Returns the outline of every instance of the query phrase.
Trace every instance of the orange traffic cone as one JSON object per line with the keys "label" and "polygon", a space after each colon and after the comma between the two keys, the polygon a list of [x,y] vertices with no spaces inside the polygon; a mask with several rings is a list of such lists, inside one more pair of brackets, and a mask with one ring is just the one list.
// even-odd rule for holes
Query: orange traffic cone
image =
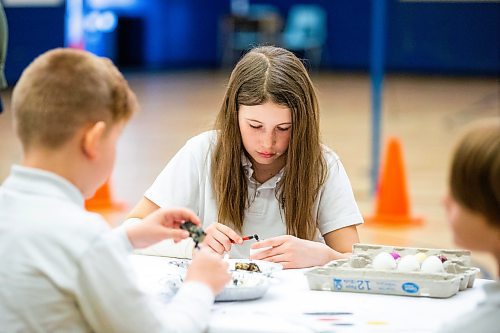
{"label": "orange traffic cone", "polygon": [[423,218],[411,217],[410,208],[410,202],[407,189],[407,185],[404,165],[402,155],[401,143],[397,138],[391,137],[388,142],[384,164],[379,180],[376,202],[375,215],[365,218],[366,224],[377,224],[391,226],[414,226],[423,224]]}
{"label": "orange traffic cone", "polygon": [[115,202],[112,198],[109,182],[109,180],[99,188],[96,192],[93,197],[85,201],[85,208],[90,211],[98,212],[103,211],[120,211],[126,209],[126,204],[119,202]]}

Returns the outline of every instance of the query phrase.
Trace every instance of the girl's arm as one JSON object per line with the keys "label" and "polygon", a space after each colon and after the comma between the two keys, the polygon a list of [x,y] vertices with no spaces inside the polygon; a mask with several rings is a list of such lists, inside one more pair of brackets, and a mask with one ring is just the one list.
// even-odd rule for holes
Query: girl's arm
{"label": "girl's arm", "polygon": [[138,218],[142,219],[151,213],[155,211],[160,208],[159,206],[150,200],[145,197],[143,197],[126,217],[127,219],[132,218]]}
{"label": "girl's arm", "polygon": [[[343,228],[332,231],[328,233],[323,236],[326,244],[331,248],[336,251],[342,254],[350,254],[352,250],[352,245],[359,242],[359,238],[357,230],[356,225],[352,225]],[[331,260],[338,259],[340,258],[334,258]]]}

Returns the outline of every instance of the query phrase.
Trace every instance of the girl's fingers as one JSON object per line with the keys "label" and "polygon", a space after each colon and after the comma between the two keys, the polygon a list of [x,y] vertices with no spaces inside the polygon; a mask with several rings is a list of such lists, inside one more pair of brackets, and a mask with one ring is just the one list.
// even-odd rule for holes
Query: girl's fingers
{"label": "girl's fingers", "polygon": [[281,245],[287,241],[290,240],[290,236],[286,235],[282,235],[284,236],[279,236],[260,241],[253,244],[251,246],[252,249],[257,249],[265,247],[277,247]]}
{"label": "girl's fingers", "polygon": [[220,244],[221,244],[226,252],[230,251],[231,247],[231,242],[229,238],[224,234],[220,232],[214,232],[212,235],[213,238]]}
{"label": "girl's fingers", "polygon": [[231,241],[231,240],[235,243],[240,244],[244,241],[242,239],[234,230],[227,226],[219,223],[217,223],[216,228],[219,232],[225,235],[229,240],[230,243]]}
{"label": "girl's fingers", "polygon": [[219,254],[223,254],[225,251],[225,247],[218,241],[215,238],[211,237],[207,238],[209,239],[205,239],[204,244],[209,247],[214,251],[218,253]]}

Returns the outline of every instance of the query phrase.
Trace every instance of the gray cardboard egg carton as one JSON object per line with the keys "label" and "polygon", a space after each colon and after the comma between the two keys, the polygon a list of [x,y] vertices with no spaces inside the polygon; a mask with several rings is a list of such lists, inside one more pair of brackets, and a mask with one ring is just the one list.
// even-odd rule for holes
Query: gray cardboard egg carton
{"label": "gray cardboard egg carton", "polygon": [[[363,244],[354,244],[353,249],[353,255],[348,259],[335,260],[321,267],[314,268],[305,272],[310,290],[319,290],[368,293],[444,298],[451,297],[459,291],[473,287],[474,281],[479,269],[471,266],[471,258],[470,251],[460,250],[402,247]],[[397,252],[402,258],[406,255],[414,255],[421,252],[429,256],[444,256],[448,259],[443,264],[445,272],[441,273],[428,273],[419,271],[409,272],[403,272],[395,270],[378,270],[373,268],[371,264],[374,257],[381,252]]]}

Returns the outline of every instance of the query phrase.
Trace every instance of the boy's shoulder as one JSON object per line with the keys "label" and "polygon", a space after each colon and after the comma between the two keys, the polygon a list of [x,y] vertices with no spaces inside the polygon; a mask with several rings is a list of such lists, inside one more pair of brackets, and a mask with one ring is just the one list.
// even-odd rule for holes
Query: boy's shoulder
{"label": "boy's shoulder", "polygon": [[8,242],[12,248],[25,249],[33,248],[45,251],[52,251],[78,257],[94,242],[104,233],[110,229],[109,225],[100,215],[86,211],[83,206],[83,197],[76,187],[58,175],[41,170],[17,166],[13,168],[9,176],[0,187],[0,238],[2,243]]}
{"label": "boy's shoulder", "polygon": [[105,220],[97,214],[86,212],[82,207],[60,202],[48,202],[42,199],[40,205],[48,204],[44,209],[37,205],[32,205],[27,213],[19,209],[11,210],[2,215],[10,226],[6,231],[0,233],[0,238],[4,245],[8,245],[9,251],[30,256],[35,255],[29,249],[41,252],[36,257],[45,258],[51,257],[57,261],[61,258],[72,258],[77,261],[105,234],[111,229]]}
{"label": "boy's shoulder", "polygon": [[[73,217],[72,221],[65,221],[69,223],[67,223],[60,221],[67,229],[77,231],[84,235],[92,237],[103,233],[111,229],[110,225],[104,219],[100,214],[92,212],[87,211],[79,207],[73,206],[75,207],[67,207],[66,211],[68,215]],[[63,216],[59,216],[58,219],[62,217]]]}
{"label": "boy's shoulder", "polygon": [[65,244],[69,246],[84,247],[93,242],[103,234],[111,229],[108,223],[98,214],[86,211],[77,205],[61,204],[56,211],[42,215],[39,220],[38,226],[34,226],[33,230],[40,235],[40,236],[60,244],[61,245]]}

